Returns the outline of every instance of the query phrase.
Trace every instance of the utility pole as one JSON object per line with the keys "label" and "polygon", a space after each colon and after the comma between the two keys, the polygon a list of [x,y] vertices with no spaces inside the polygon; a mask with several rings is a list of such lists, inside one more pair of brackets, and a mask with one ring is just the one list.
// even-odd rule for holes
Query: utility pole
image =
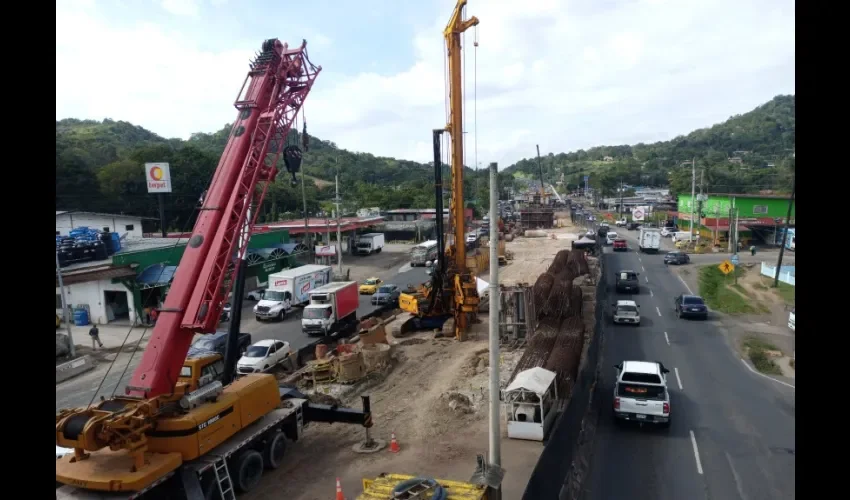
{"label": "utility pole", "polygon": [[57,276],[61,297],[61,304],[63,312],[62,319],[66,325],[69,344],[69,353],[71,358],[75,358],[75,345],[73,340],[68,309],[61,270],[57,250],[56,255],[56,268]]}
{"label": "utility pole", "polygon": [[337,253],[338,259],[338,274],[342,277],[342,243],[341,236],[340,203],[338,179],[338,173],[335,177],[335,199],[336,211],[337,233],[337,245],[338,249]]}
{"label": "utility pole", "polygon": [[623,208],[623,198],[624,196],[623,181],[621,177],[620,182],[620,201],[619,208],[618,212],[622,218]]}
{"label": "utility pole", "polygon": [[541,204],[545,204],[544,197],[545,199],[545,188],[543,172],[542,165],[540,157],[539,145],[536,145],[537,156],[537,160],[539,171],[541,186],[541,198],[540,200]]}
{"label": "utility pole", "polygon": [[[489,465],[501,467],[500,434],[500,409],[499,338],[500,334],[499,321],[499,310],[500,300],[498,282],[498,253],[499,239],[498,216],[497,163],[493,162],[489,165],[490,173],[490,272],[489,295],[489,418]],[[496,488],[491,488],[488,498],[501,500],[501,484]]]}
{"label": "utility pole", "polygon": [[308,250],[308,258],[310,263],[313,263],[312,255],[314,250],[312,244],[312,240],[311,236],[309,232],[309,219],[307,209],[306,196],[304,180],[304,170],[302,167],[301,172],[301,186],[303,207],[304,217],[304,227],[306,243]]}
{"label": "utility pole", "polygon": [[692,238],[693,232],[694,214],[694,210],[696,205],[696,201],[695,196],[696,196],[695,189],[695,158],[693,158],[692,163],[692,182],[691,203],[691,207],[690,222],[689,233]]}
{"label": "utility pole", "polygon": [[792,188],[786,220],[782,239],[775,273],[773,286],[774,288],[778,287],[780,272],[785,249],[790,222],[790,219],[794,203],[796,184],[796,176],[792,180]]}

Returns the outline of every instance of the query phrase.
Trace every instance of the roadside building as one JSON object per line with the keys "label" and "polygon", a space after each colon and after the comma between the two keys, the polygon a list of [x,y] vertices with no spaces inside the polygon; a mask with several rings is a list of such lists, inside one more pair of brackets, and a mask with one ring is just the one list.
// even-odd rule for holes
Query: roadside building
{"label": "roadside building", "polygon": [[115,232],[126,238],[143,238],[142,221],[156,221],[154,218],[120,214],[113,214],[79,211],[56,211],[56,236],[67,236],[71,230],[86,227],[99,230],[109,229],[105,232]]}
{"label": "roadside building", "polygon": [[[745,247],[752,244],[781,245],[781,231],[788,213],[790,197],[785,195],[733,194],[726,193],[709,193],[694,201],[690,195],[681,194],[678,198],[678,219],[680,228],[686,228],[694,212],[695,228],[699,231],[701,239],[712,241],[721,246],[728,246],[730,240],[735,238],[734,220],[738,223],[738,239]],[[795,227],[796,199],[791,214],[790,226]]]}
{"label": "roadside building", "polygon": [[[73,310],[79,308],[86,309],[91,322],[98,324],[116,323],[129,325],[141,322],[146,308],[159,306],[164,300],[189,238],[130,238],[123,240],[121,250],[105,260],[75,264],[62,268],[63,283],[69,307]],[[254,234],[251,239],[247,256],[246,291],[265,285],[270,274],[295,265],[297,257],[307,253],[303,245],[290,243],[288,231],[280,230]],[[61,316],[61,292],[56,280],[56,312]]]}

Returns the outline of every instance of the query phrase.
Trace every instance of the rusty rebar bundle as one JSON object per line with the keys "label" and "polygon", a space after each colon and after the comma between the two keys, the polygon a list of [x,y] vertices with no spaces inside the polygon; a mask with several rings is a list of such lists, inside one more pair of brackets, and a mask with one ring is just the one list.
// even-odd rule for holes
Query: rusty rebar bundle
{"label": "rusty rebar bundle", "polygon": [[535,308],[538,312],[542,311],[548,297],[551,288],[555,280],[555,276],[549,273],[544,273],[539,276],[533,287],[533,293]]}
{"label": "rusty rebar bundle", "polygon": [[558,275],[564,270],[566,266],[571,252],[565,249],[559,251],[556,255],[549,267],[547,272],[553,275]]}

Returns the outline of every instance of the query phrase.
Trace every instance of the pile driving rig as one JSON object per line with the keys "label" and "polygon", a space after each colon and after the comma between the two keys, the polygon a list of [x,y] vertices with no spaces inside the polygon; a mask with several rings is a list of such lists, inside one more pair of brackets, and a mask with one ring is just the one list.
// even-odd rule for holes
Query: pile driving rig
{"label": "pile driving rig", "polygon": [[[254,59],[235,103],[238,115],[205,197],[190,238],[142,358],[124,394],[84,408],[64,409],[56,416],[56,446],[73,449],[73,453],[57,460],[56,481],[65,485],[57,490],[57,498],[79,497],[83,493],[134,498],[148,493],[155,498],[233,498],[234,491],[248,491],[258,484],[263,468],[278,468],[285,449],[285,437],[296,440],[308,421],[338,421],[371,426],[368,401],[364,399],[364,412],[309,404],[303,396],[279,386],[273,374],[253,374],[234,379],[246,253],[250,235],[269,182],[276,178],[280,155],[294,182],[302,158],[298,145],[287,144],[288,134],[321,68],[309,62],[305,42],[293,49],[275,39],[266,40]],[[225,300],[235,282],[233,316],[224,360],[213,355],[208,362],[185,360],[194,334],[215,332]]]}
{"label": "pile driving rig", "polygon": [[[439,252],[436,266],[430,281],[400,295],[399,306],[409,317],[401,320],[391,328],[391,333],[401,333],[410,322],[417,328],[436,328],[441,326],[444,336],[452,332],[457,340],[465,340],[468,326],[476,317],[480,300],[477,292],[476,279],[467,266],[466,246],[465,205],[463,187],[464,164],[463,145],[463,88],[461,50],[461,35],[480,21],[475,17],[463,20],[467,0],[459,0],[443,33],[447,47],[449,87],[449,122],[445,128],[433,130],[436,208],[436,227]],[[451,147],[451,188],[450,225],[454,239],[446,245],[443,226],[442,165],[440,142],[443,132],[449,132]]]}

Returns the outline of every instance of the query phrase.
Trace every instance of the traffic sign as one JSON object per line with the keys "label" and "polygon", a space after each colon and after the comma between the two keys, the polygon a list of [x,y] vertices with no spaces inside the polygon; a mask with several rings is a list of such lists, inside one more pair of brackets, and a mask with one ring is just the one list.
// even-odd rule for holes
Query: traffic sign
{"label": "traffic sign", "polygon": [[731,262],[736,266],[738,265],[740,260],[738,254],[734,254],[731,258]]}
{"label": "traffic sign", "polygon": [[638,207],[639,208],[635,208],[632,212],[632,218],[637,221],[642,221],[644,218],[644,212],[642,208]]}
{"label": "traffic sign", "polygon": [[735,267],[736,266],[729,261],[730,260],[724,260],[718,267],[721,271],[722,272],[726,275],[734,271]]}

